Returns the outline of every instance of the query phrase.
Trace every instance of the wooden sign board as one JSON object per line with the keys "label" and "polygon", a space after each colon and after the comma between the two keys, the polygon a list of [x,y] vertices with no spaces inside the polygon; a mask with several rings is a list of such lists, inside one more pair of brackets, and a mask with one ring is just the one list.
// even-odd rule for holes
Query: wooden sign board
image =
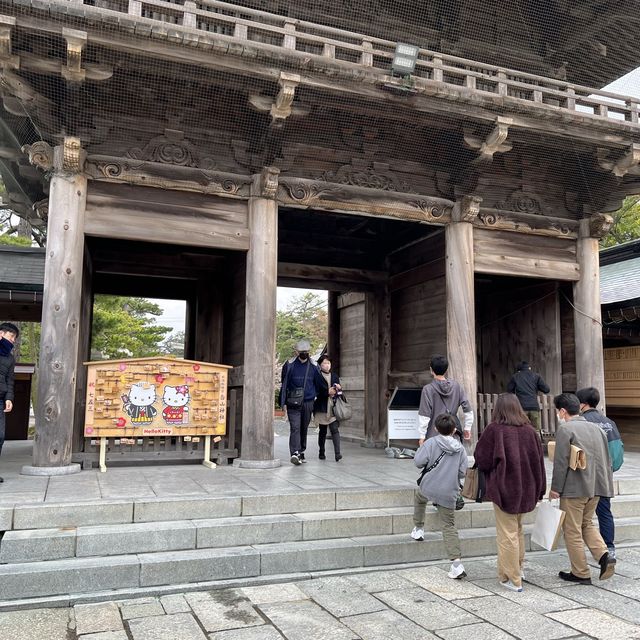
{"label": "wooden sign board", "polygon": [[604,349],[605,389],[605,394],[607,406],[626,407],[640,407],[640,346],[611,348]]}
{"label": "wooden sign board", "polygon": [[228,366],[165,357],[88,362],[88,377],[84,433],[85,437],[98,438],[110,437],[131,438],[155,436],[199,436],[224,435],[226,431]]}

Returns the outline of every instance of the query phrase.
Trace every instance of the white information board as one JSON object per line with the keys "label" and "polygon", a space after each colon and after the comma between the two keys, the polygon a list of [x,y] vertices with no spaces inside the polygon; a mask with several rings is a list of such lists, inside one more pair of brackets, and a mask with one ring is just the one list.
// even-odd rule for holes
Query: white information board
{"label": "white information board", "polygon": [[388,412],[388,440],[419,440],[418,422],[418,409],[390,409]]}

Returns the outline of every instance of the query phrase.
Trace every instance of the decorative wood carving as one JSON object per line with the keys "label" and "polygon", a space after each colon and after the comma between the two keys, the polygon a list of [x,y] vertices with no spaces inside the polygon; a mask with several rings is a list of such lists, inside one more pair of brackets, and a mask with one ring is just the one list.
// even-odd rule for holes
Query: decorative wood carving
{"label": "decorative wood carving", "polygon": [[310,112],[308,108],[298,105],[294,106],[295,91],[301,80],[301,75],[284,72],[280,72],[279,83],[280,89],[275,99],[261,94],[253,94],[249,96],[249,102],[253,108],[261,112],[269,112],[272,118],[273,124],[279,124],[293,114],[295,116],[307,115]]}
{"label": "decorative wood carving", "polygon": [[480,227],[539,235],[572,238],[576,238],[579,225],[579,221],[535,214],[495,209],[481,208],[474,224]]}
{"label": "decorative wood carving", "polygon": [[445,224],[450,221],[454,204],[450,201],[440,198],[394,192],[391,196],[388,191],[345,184],[330,183],[323,181],[289,177],[283,177],[279,180],[278,199],[281,203],[304,208],[315,207],[330,210],[361,213],[367,215],[440,224]]}
{"label": "decorative wood carving", "polygon": [[54,153],[54,162],[56,170],[69,174],[77,174],[82,173],[84,167],[84,163],[86,159],[86,153],[82,148],[80,139],[75,137],[65,137],[62,145],[55,148]]}
{"label": "decorative wood carving", "polygon": [[543,214],[543,208],[539,200],[529,194],[517,190],[504,200],[496,203],[495,208],[500,210],[517,212],[529,214]]}
{"label": "decorative wood carving", "polygon": [[53,167],[53,148],[47,143],[43,141],[38,141],[30,145],[26,145],[22,147],[23,153],[27,154],[31,164],[45,171],[50,171]]}
{"label": "decorative wood carving", "polygon": [[188,140],[184,136],[184,132],[176,130],[165,129],[164,134],[153,138],[142,148],[132,148],[127,154],[131,159],[187,167],[192,167],[207,170],[215,168],[215,161],[209,157],[201,158],[197,148]]}
{"label": "decorative wood carving", "polygon": [[613,160],[609,155],[610,151],[607,149],[598,149],[598,163],[601,168],[612,173],[616,177],[620,178],[624,177],[627,173],[631,173],[638,174],[637,168],[640,163],[640,143],[632,143],[625,154]]}
{"label": "decorative wood carving", "polygon": [[497,116],[493,130],[484,139],[473,134],[471,130],[467,129],[464,132],[464,143],[467,148],[477,151],[478,154],[473,164],[487,163],[491,162],[495,153],[504,153],[512,149],[512,142],[507,142],[507,138],[509,131],[509,127],[513,122],[511,118]]}
{"label": "decorative wood carving", "polygon": [[276,197],[278,186],[278,177],[280,173],[279,169],[275,167],[265,167],[260,174],[258,184],[257,193],[254,195],[258,195],[264,198],[273,199]]}
{"label": "decorative wood carving", "polygon": [[603,213],[598,213],[591,216],[587,219],[588,223],[586,231],[589,237],[600,239],[608,234],[612,226],[614,221],[611,215]]}
{"label": "decorative wood carving", "polygon": [[452,213],[452,222],[464,222],[471,223],[475,222],[480,210],[481,197],[468,195],[463,197],[454,205]]}
{"label": "decorative wood carving", "polygon": [[81,82],[85,80],[86,75],[81,65],[82,59],[82,52],[87,42],[87,32],[73,29],[63,28],[62,34],[67,43],[67,65],[61,69],[62,77],[70,81],[77,82]]}
{"label": "decorative wood carving", "polygon": [[91,155],[87,161],[85,169],[89,178],[107,182],[124,183],[184,191],[192,191],[229,197],[248,198],[250,194],[251,176],[186,167],[107,156]]}
{"label": "decorative wood carving", "polygon": [[353,159],[352,164],[342,166],[335,171],[327,171],[322,173],[317,179],[323,181],[345,185],[403,193],[407,193],[411,192],[411,187],[405,182],[401,180],[393,173],[389,169],[389,165],[382,163],[371,164]]}

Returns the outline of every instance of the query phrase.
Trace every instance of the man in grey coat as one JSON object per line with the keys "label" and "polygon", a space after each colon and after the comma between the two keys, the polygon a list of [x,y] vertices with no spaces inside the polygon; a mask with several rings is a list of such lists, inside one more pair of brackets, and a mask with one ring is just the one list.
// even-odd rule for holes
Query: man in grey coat
{"label": "man in grey coat", "polygon": [[[554,401],[560,426],[557,431],[552,481],[549,496],[552,500],[560,497],[560,509],[566,513],[563,527],[565,542],[571,565],[571,572],[559,571],[559,577],[565,581],[591,585],[591,576],[584,549],[585,543],[600,567],[600,580],[609,579],[615,572],[615,562],[610,559],[606,544],[592,521],[600,496],[613,497],[613,478],[606,436],[598,425],[587,421],[580,414],[580,402],[574,394],[565,393],[555,397]],[[584,451],[586,458],[586,468],[573,470],[569,465],[572,445]]]}

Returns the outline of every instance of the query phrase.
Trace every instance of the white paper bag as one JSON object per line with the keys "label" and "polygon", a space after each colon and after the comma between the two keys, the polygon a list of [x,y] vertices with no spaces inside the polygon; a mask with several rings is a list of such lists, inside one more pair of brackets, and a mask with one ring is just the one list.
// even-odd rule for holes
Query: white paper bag
{"label": "white paper bag", "polygon": [[546,550],[553,551],[557,545],[565,515],[565,512],[545,501],[539,504],[533,529],[531,536],[531,540]]}

